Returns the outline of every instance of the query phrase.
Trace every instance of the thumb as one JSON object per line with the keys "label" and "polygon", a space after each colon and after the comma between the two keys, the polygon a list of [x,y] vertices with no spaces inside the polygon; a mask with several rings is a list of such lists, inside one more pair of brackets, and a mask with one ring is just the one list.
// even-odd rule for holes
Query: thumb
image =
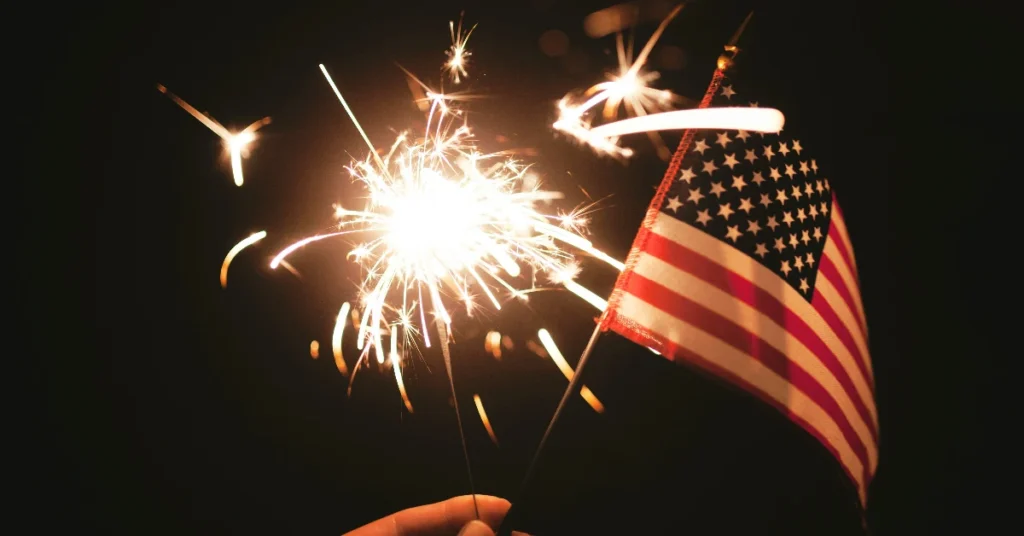
{"label": "thumb", "polygon": [[473,520],[463,527],[457,536],[494,536],[495,534],[489,526],[480,520]]}

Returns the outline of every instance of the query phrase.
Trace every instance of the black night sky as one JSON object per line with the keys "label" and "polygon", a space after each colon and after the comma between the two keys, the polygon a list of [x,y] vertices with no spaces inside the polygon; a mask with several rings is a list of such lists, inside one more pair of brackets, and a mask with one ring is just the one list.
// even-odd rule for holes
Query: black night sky
{"label": "black night sky", "polygon": [[[45,79],[41,126],[74,128],[76,146],[40,177],[35,230],[67,244],[75,254],[39,253],[40,265],[23,287],[48,290],[34,296],[32,341],[44,376],[32,400],[48,417],[33,425],[32,437],[46,446],[45,462],[30,462],[33,485],[24,492],[40,525],[56,522],[80,532],[140,534],[339,534],[398,510],[469,493],[443,362],[436,348],[414,363],[405,380],[416,413],[405,411],[389,371],[362,370],[350,398],[328,351],[333,321],[341,302],[353,299],[356,277],[344,243],[323,243],[291,258],[302,277],[267,269],[267,259],[284,245],[330,225],[331,204],[359,193],[342,168],[366,149],[316,65],[325,63],[371,138],[386,146],[397,131],[423,123],[398,63],[433,85],[441,79],[450,19],[476,23],[467,88],[483,97],[466,105],[483,144],[536,150],[535,168],[550,188],[567,192],[570,204],[601,199],[591,229],[599,246],[623,258],[665,167],[643,135],[626,141],[639,152],[628,165],[599,157],[551,131],[555,101],[570,89],[589,86],[615,65],[613,36],[593,40],[583,31],[584,16],[613,2],[444,2],[327,2],[304,8],[289,2],[158,4],[152,7],[99,8],[68,19],[49,45],[52,62],[32,68]],[[877,10],[833,3],[715,2],[693,1],[671,25],[653,55],[660,86],[699,100],[722,46],[752,8],[756,13],[741,40],[740,68],[763,89],[761,100],[785,112],[787,129],[812,142],[818,160],[829,164],[857,254],[868,321],[881,425],[880,463],[865,516],[870,534],[955,532],[979,526],[959,499],[982,462],[971,451],[979,434],[980,389],[950,367],[973,353],[957,340],[921,342],[903,327],[920,319],[892,296],[917,292],[888,260],[892,248],[910,247],[914,234],[890,220],[890,184],[911,179],[889,167],[893,137],[887,76],[893,62]],[[863,534],[855,492],[828,451],[774,409],[722,381],[664,360],[611,333],[602,339],[584,378],[608,409],[599,416],[577,397],[571,403],[521,511],[520,528],[532,533]],[[463,322],[454,335],[455,380],[478,492],[515,499],[525,468],[567,383],[555,366],[524,348],[540,327],[548,328],[573,364],[593,327],[593,309],[562,291]],[[231,128],[272,116],[245,163],[246,185],[235,187],[218,138],[155,89],[158,82]],[[235,259],[226,290],[217,280],[222,256],[240,238],[264,228],[270,236]],[[483,352],[483,335],[493,327],[517,342],[499,361]],[[549,29],[565,32],[570,48],[559,58],[543,54],[538,40]],[[581,280],[600,294],[609,293],[616,275],[593,263]],[[501,444],[493,445],[474,411],[472,394],[480,393]],[[961,331],[950,318],[929,324],[930,333]],[[88,301],[82,312],[61,312],[68,295]],[[66,207],[77,221],[57,229],[51,218]],[[963,298],[954,284],[930,303]],[[657,21],[637,25],[638,45],[650,35]],[[42,178],[52,178],[67,187],[55,194]],[[309,358],[313,339],[321,342],[321,359]]]}

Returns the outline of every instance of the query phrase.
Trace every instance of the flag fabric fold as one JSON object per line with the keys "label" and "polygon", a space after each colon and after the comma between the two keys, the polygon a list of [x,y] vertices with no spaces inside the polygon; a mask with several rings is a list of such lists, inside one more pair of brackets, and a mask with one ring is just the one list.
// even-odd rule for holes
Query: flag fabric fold
{"label": "flag fabric fold", "polygon": [[[825,172],[800,141],[784,135],[734,131],[686,131],[650,206],[602,318],[600,326],[653,349],[669,360],[693,365],[729,381],[772,405],[821,442],[835,457],[854,484],[863,507],[867,500],[866,491],[878,463],[878,424],[866,320],[859,289],[856,262],[844,219]],[[750,92],[720,70],[716,71],[700,107],[758,105]]]}

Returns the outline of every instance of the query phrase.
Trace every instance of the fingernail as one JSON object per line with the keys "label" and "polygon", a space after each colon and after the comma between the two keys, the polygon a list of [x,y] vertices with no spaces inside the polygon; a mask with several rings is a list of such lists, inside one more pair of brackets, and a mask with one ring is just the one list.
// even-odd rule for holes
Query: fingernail
{"label": "fingernail", "polygon": [[494,536],[494,532],[488,525],[483,522],[478,520],[474,520],[464,526],[457,536]]}

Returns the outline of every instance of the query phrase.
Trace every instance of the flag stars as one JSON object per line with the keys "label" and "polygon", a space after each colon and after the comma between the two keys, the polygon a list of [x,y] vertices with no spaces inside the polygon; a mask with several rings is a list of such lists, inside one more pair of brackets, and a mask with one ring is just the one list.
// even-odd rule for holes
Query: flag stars
{"label": "flag stars", "polygon": [[749,136],[750,136],[748,132],[740,129],[736,135],[736,138],[739,139],[743,140],[744,143]]}
{"label": "flag stars", "polygon": [[792,270],[792,269],[788,260],[782,260],[781,263],[780,271],[782,271],[787,277]]}
{"label": "flag stars", "polygon": [[822,183],[822,181],[818,180],[814,182],[816,182],[816,191],[819,193],[823,193],[824,189]]}
{"label": "flag stars", "polygon": [[731,100],[731,97],[737,93],[733,90],[731,85],[727,86],[723,86],[721,90],[721,94],[726,97],[726,98]]}
{"label": "flag stars", "polygon": [[673,211],[673,213],[677,212],[679,208],[683,206],[683,204],[680,200],[678,196],[674,196],[668,200],[666,208]]}
{"label": "flag stars", "polygon": [[806,195],[810,196],[814,194],[814,190],[809,181],[804,183],[804,191]]}
{"label": "flag stars", "polygon": [[810,232],[806,230],[802,230],[800,240],[805,244],[803,245],[808,245],[811,240],[809,233]]}
{"label": "flag stars", "polygon": [[703,155],[705,150],[710,149],[704,139],[699,139],[696,143],[693,148],[693,150],[698,152]]}
{"label": "flag stars", "polygon": [[806,278],[800,278],[800,285],[799,287],[801,291],[806,292],[808,291],[810,287],[809,286]]}
{"label": "flag stars", "polygon": [[755,235],[762,230],[762,229],[756,219],[750,219],[748,222],[748,227],[747,232]]}
{"label": "flag stars", "polygon": [[823,237],[820,227],[815,227],[814,230],[813,236],[815,240],[820,241],[821,241]]}
{"label": "flag stars", "polygon": [[756,244],[755,254],[759,256],[763,259],[767,255],[768,251],[764,243]]}
{"label": "flag stars", "polygon": [[781,238],[775,238],[773,248],[777,250],[780,254],[785,248],[785,246]]}
{"label": "flag stars", "polygon": [[799,200],[803,195],[803,194],[800,189],[799,186],[793,186],[791,190],[792,194],[791,194],[794,199]]}
{"label": "flag stars", "polygon": [[696,220],[699,223],[706,226],[708,221],[712,219],[707,209],[703,209],[705,210],[700,210],[696,213],[698,214]]}
{"label": "flag stars", "polygon": [[803,260],[800,256],[796,256],[794,262],[793,266],[799,271],[801,271],[804,266]]}
{"label": "flag stars", "polygon": [[727,230],[726,237],[730,239],[735,243],[741,235],[737,225],[731,225],[727,226]]}
{"label": "flag stars", "polygon": [[818,167],[816,163],[816,160],[812,159],[811,161],[811,165],[810,166],[813,171],[816,172],[818,171]]}
{"label": "flag stars", "polygon": [[766,225],[774,232],[779,225],[777,221],[775,216],[768,216],[767,222]]}
{"label": "flag stars", "polygon": [[726,202],[721,204],[719,210],[718,215],[723,217],[727,220],[733,213],[734,215],[734,210],[731,208],[730,203]]}
{"label": "flag stars", "polygon": [[766,159],[770,159],[775,156],[775,154],[771,146],[772,145],[765,145],[764,148],[764,155]]}
{"label": "flag stars", "polygon": [[823,179],[823,183],[825,190],[829,190],[830,188],[830,187],[828,179]]}
{"label": "flag stars", "polygon": [[713,182],[710,193],[717,196],[720,199],[722,193],[726,193],[726,189],[722,186],[721,182]]}
{"label": "flag stars", "polygon": [[750,107],[755,108],[759,107],[758,102],[756,101],[752,101],[748,103]]}
{"label": "flag stars", "polygon": [[727,132],[722,132],[717,135],[717,140],[715,143],[719,145],[724,149],[732,140],[729,137]]}
{"label": "flag stars", "polygon": [[741,192],[743,187],[748,186],[744,179],[742,175],[738,175],[733,177],[732,187],[736,189]]}
{"label": "flag stars", "polygon": [[759,171],[754,171],[753,174],[752,182],[753,182],[758,186],[760,186],[765,180],[762,175],[763,174]]}
{"label": "flag stars", "polygon": [[814,265],[815,261],[814,255],[810,252],[808,252],[805,257],[805,261],[806,265],[810,267]]}
{"label": "flag stars", "polygon": [[771,178],[777,182],[780,178],[781,180],[781,175],[776,167],[772,167],[771,169],[770,167],[770,178]]}
{"label": "flag stars", "polygon": [[810,171],[810,169],[806,161],[801,161],[800,164],[799,171],[806,176]]}
{"label": "flag stars", "polygon": [[785,211],[787,212],[783,212],[783,223],[784,223],[788,226],[786,227],[791,227],[794,220],[791,214],[791,211]]}
{"label": "flag stars", "polygon": [[689,184],[690,180],[696,177],[696,174],[688,167],[682,169],[678,180]]}
{"label": "flag stars", "polygon": [[786,197],[785,189],[781,188],[780,187],[777,191],[777,198],[776,198],[779,202],[780,204],[784,204],[788,199],[787,195]]}
{"label": "flag stars", "polygon": [[764,193],[760,194],[760,199],[759,204],[760,204],[766,207],[770,206],[771,202],[772,202],[768,195],[769,194],[762,194]]}
{"label": "flag stars", "polygon": [[703,162],[703,169],[702,171],[710,174],[719,169],[714,163],[713,159]]}
{"label": "flag stars", "polygon": [[822,202],[821,204],[820,202],[820,211],[823,215],[827,215],[828,213],[828,205],[826,202]]}
{"label": "flag stars", "polygon": [[807,216],[804,208],[798,208],[797,211],[797,219],[802,223],[806,220]]}
{"label": "flag stars", "polygon": [[794,232],[789,235],[789,245],[795,249],[795,248],[799,246],[799,242],[798,241],[797,236]]}
{"label": "flag stars", "polygon": [[749,215],[750,212],[754,207],[748,198],[741,198],[740,203],[739,210],[743,210]]}
{"label": "flag stars", "polygon": [[744,160],[746,160],[752,163],[756,161],[757,157],[755,151],[752,149],[746,149],[745,152]]}
{"label": "flag stars", "polygon": [[729,167],[731,169],[735,169],[733,168],[740,163],[735,157],[734,153],[730,153],[726,155],[724,165]]}
{"label": "flag stars", "polygon": [[779,144],[779,148],[778,152],[783,155],[784,158],[790,151],[789,147],[788,147],[786,142],[780,142]]}
{"label": "flag stars", "polygon": [[809,214],[812,218],[816,219],[817,218],[819,214],[817,209],[817,205],[811,204],[809,210]]}
{"label": "flag stars", "polygon": [[784,174],[788,176],[791,180],[796,173],[792,165],[786,164]]}
{"label": "flag stars", "polygon": [[792,148],[798,155],[802,152],[802,147],[799,140],[793,140],[793,144]]}
{"label": "flag stars", "polygon": [[700,191],[699,187],[688,191],[690,192],[687,201],[693,201],[696,205],[704,196]]}

